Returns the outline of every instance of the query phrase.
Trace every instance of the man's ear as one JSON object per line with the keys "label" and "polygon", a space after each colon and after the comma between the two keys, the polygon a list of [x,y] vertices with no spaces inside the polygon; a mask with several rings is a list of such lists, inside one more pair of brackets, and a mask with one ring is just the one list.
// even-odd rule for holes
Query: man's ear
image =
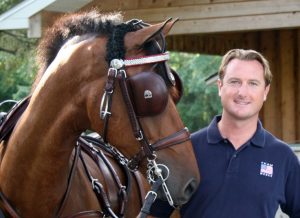
{"label": "man's ear", "polygon": [[268,100],[267,99],[267,96],[269,92],[270,88],[270,84],[266,86],[264,93],[264,101]]}
{"label": "man's ear", "polygon": [[223,84],[222,80],[218,79],[217,81],[218,91],[219,97],[221,93],[221,89],[223,85]]}

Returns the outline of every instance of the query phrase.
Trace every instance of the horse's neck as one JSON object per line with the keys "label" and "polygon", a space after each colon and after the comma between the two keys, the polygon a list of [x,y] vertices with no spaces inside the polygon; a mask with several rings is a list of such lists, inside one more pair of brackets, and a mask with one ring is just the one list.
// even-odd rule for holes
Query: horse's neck
{"label": "horse's neck", "polygon": [[40,210],[44,210],[46,215],[48,210],[53,212],[49,205],[57,206],[55,202],[59,202],[66,188],[66,184],[69,171],[69,159],[73,148],[79,135],[81,130],[75,128],[80,125],[77,118],[82,116],[80,108],[73,103],[74,96],[76,96],[75,89],[71,89],[74,84],[65,85],[63,80],[55,84],[56,79],[48,78],[47,82],[37,87],[37,89],[33,94],[30,104],[18,122],[8,142],[6,151],[1,164],[0,178],[6,178],[1,180],[0,184],[3,191],[16,205],[23,205],[26,201],[23,211],[29,210],[40,206]]}

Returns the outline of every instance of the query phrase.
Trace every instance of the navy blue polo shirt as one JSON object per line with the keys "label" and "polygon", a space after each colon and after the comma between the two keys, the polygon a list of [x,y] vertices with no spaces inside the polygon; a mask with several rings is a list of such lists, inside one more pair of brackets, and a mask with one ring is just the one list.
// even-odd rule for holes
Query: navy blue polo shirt
{"label": "navy blue polo shirt", "polygon": [[[259,121],[255,135],[237,150],[233,146],[229,140],[222,138],[217,126],[217,122],[222,118],[216,115],[209,126],[192,134],[192,141],[200,173],[200,184],[192,199],[180,210],[182,217],[192,218],[274,218],[279,205],[285,213],[289,214],[291,218],[300,218],[300,167],[299,160],[287,144],[279,140],[265,130]],[[156,215],[160,217],[168,217],[163,211],[167,212],[168,210],[165,204],[161,204],[155,203],[153,211],[160,211]]]}

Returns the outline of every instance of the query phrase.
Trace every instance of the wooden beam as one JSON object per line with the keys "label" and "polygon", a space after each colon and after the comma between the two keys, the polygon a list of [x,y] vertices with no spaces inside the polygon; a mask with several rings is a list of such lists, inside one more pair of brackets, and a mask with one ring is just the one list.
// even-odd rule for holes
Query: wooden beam
{"label": "wooden beam", "polygon": [[[142,8],[158,8],[165,7],[192,6],[198,5],[213,4],[227,4],[238,3],[236,4],[243,3],[250,3],[255,9],[255,6],[262,6],[266,4],[269,4],[268,8],[269,7],[278,7],[278,5],[283,5],[284,3],[289,4],[298,3],[298,1],[296,0],[285,0],[284,2],[281,0],[183,0],[185,1],[179,0],[150,0],[146,1],[140,1],[139,5],[141,9]],[[261,10],[258,7],[257,10]]]}
{"label": "wooden beam", "polygon": [[133,18],[138,16],[139,19],[145,20],[149,22],[159,22],[164,20],[170,17],[178,17],[183,20],[194,20],[218,18],[233,17],[253,16],[262,15],[271,15],[285,13],[295,13],[300,12],[300,1],[296,0],[284,0],[286,1],[279,0],[265,1],[267,0],[245,1],[240,1],[236,2],[226,0],[228,1],[222,1],[222,3],[211,2],[190,4],[183,0],[181,4],[171,4],[175,2],[170,0],[168,4],[161,5],[155,4],[158,2],[163,2],[161,1],[141,1],[137,8],[128,9],[123,9],[126,18]]}
{"label": "wooden beam", "polygon": [[42,18],[41,13],[39,13],[29,18],[29,27],[27,31],[27,36],[30,38],[40,38],[42,35]]}
{"label": "wooden beam", "polygon": [[295,55],[297,65],[296,66],[296,72],[295,70],[296,76],[296,83],[295,87],[296,95],[296,118],[295,116],[296,124],[296,143],[300,143],[300,29],[296,31],[297,36],[296,37],[296,57]]}
{"label": "wooden beam", "polygon": [[295,142],[296,137],[296,125],[295,116],[296,118],[295,109],[295,89],[294,91],[295,83],[295,76],[294,59],[295,55],[294,48],[295,44],[294,43],[294,35],[292,30],[280,30],[280,51],[278,55],[280,55],[280,70],[282,75],[281,78],[281,99],[282,117],[281,115],[282,123],[282,139],[289,143]]}
{"label": "wooden beam", "polygon": [[254,49],[259,50],[259,43],[258,45],[259,37],[259,32],[245,32],[243,33],[230,33],[208,34],[186,35],[173,35],[167,37],[167,42],[168,50],[180,51],[210,54],[213,55],[221,55],[225,54],[229,50],[235,48]]}
{"label": "wooden beam", "polygon": [[104,0],[98,1],[100,0],[95,0],[82,8],[80,9],[83,10],[88,10],[92,8],[100,11],[101,12],[123,11],[130,10],[136,9],[135,10],[139,9],[139,0],[125,0],[127,1],[121,0]]}
{"label": "wooden beam", "polygon": [[278,48],[277,49],[278,35],[278,31],[265,31],[261,33],[261,38],[260,42],[261,46],[261,52],[266,58],[269,62],[270,67],[273,75],[273,79],[272,81],[270,90],[266,101],[264,104],[262,112],[262,117],[263,123],[265,128],[277,137],[282,138],[282,120],[280,119],[281,115],[280,102],[281,97],[280,76],[280,72],[278,69],[278,57],[280,57],[277,52]]}
{"label": "wooden beam", "polygon": [[217,18],[206,19],[196,20],[187,20],[179,21],[176,25],[171,31],[170,34],[184,34],[207,33],[232,32],[233,31],[249,31],[258,30],[275,29],[292,27],[294,28],[300,26],[300,13],[285,13],[283,14],[262,15],[252,16],[233,17]]}
{"label": "wooden beam", "polygon": [[101,1],[95,0],[82,9],[97,8],[103,12],[122,11],[125,20],[137,18],[149,23],[155,23],[163,21],[170,17],[177,18],[181,18],[177,25],[171,32],[171,34],[185,34],[206,33],[236,31],[255,30],[281,28],[296,27],[300,26],[300,0],[236,0],[187,0],[183,1],[177,0],[151,0],[147,1],[129,0],[125,1],[117,0],[105,0]]}

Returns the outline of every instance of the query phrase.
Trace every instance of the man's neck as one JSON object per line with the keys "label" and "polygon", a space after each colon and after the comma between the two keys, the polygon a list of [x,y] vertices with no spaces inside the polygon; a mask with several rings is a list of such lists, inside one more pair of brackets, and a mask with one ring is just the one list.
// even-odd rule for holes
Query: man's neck
{"label": "man's neck", "polygon": [[229,117],[222,115],[222,117],[218,124],[218,127],[222,137],[228,139],[233,145],[236,150],[240,147],[245,143],[254,135],[257,128],[257,124],[258,118],[255,117],[250,119],[244,120],[240,120]]}

